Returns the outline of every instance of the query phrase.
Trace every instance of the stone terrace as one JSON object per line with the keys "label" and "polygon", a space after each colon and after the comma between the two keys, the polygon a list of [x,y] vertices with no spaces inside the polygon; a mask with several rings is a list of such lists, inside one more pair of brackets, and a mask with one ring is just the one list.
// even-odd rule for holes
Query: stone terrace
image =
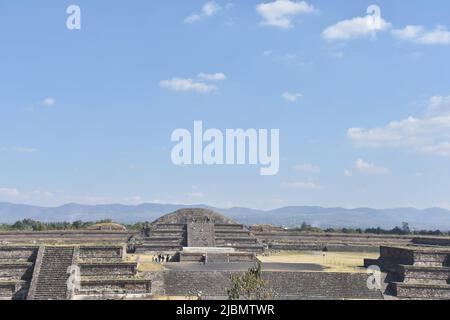
{"label": "stone terrace", "polygon": [[380,258],[376,260],[368,259],[365,260],[365,266],[378,265],[382,271],[388,274],[387,280],[388,284],[386,293],[404,299],[450,299],[450,248],[404,247],[380,247]]}
{"label": "stone terrace", "polygon": [[0,299],[25,299],[30,283],[33,271],[34,265],[38,250],[38,247],[11,247],[0,247]]}
{"label": "stone terrace", "polygon": [[[146,277],[138,272],[138,264],[134,262],[124,262],[125,252],[124,246],[43,246],[39,247],[25,246],[5,246],[0,248],[0,299],[19,299],[42,300],[109,298],[136,296],[142,297],[151,294],[151,281]],[[68,271],[68,266],[79,266],[81,279],[80,288],[72,292],[68,292],[67,281],[69,276]]]}
{"label": "stone terrace", "polygon": [[[251,232],[260,242],[267,245],[270,250],[322,250],[326,247],[330,251],[348,251],[371,252],[378,252],[380,246],[405,246],[413,243],[413,236],[364,234],[349,234],[327,233],[310,233],[288,230],[265,231],[255,230]],[[414,238],[417,239],[426,239],[427,237]]]}

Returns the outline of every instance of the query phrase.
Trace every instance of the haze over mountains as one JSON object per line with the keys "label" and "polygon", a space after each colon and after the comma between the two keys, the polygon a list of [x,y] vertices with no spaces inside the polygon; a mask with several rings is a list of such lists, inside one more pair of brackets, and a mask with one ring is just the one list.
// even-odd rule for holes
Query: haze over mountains
{"label": "haze over mountains", "polygon": [[291,227],[298,226],[303,222],[323,228],[330,227],[342,227],[365,228],[371,227],[392,228],[396,226],[401,226],[402,222],[408,222],[411,228],[444,231],[450,230],[450,211],[442,208],[433,208],[421,210],[413,208],[378,209],[364,208],[349,209],[341,208],[326,208],[315,206],[294,206],[265,211],[256,209],[236,207],[224,209],[212,207],[205,205],[182,205],[147,203],[136,205],[111,204],[103,205],[83,205],[72,203],[57,207],[43,207],[19,204],[5,203],[0,203],[0,223],[10,223],[27,218],[47,222],[73,221],[77,220],[90,221],[109,219],[122,223],[132,223],[142,221],[151,221],[163,215],[185,207],[197,207],[210,209],[226,215],[245,225],[262,224],[271,224]]}

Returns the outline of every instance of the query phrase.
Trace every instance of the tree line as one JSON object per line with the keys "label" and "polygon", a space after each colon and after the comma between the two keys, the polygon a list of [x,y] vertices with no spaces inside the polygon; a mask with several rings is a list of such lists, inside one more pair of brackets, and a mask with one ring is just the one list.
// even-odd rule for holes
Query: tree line
{"label": "tree line", "polygon": [[290,229],[292,230],[305,232],[318,233],[334,233],[357,234],[369,234],[392,235],[416,235],[439,236],[450,236],[450,231],[446,232],[439,230],[416,230],[411,228],[407,222],[403,222],[401,227],[397,226],[391,229],[384,229],[379,227],[375,228],[365,228],[367,229],[359,228],[327,228],[323,229],[318,227],[311,226],[304,221],[299,228]]}
{"label": "tree line", "polygon": [[[392,235],[417,235],[440,236],[446,236],[450,235],[450,231],[446,232],[438,230],[413,230],[407,222],[403,222],[401,227],[396,227],[392,229],[383,229],[379,227],[375,228],[368,228],[364,229],[360,228],[319,228],[303,222],[300,227],[289,229],[289,230],[314,233],[334,233],[357,234],[369,234]],[[30,219],[23,219],[11,224],[0,224],[0,231],[41,231],[64,230],[81,230],[86,229],[95,224],[114,223],[112,219],[107,219],[95,221],[83,221],[79,220],[71,222],[43,222]],[[123,225],[129,230],[142,230],[146,224],[146,222],[137,222],[137,223]]]}
{"label": "tree line", "polygon": [[[95,221],[83,221],[79,220],[71,222],[44,222],[38,221],[31,219],[23,219],[16,222],[12,224],[0,224],[0,231],[41,231],[64,230],[81,230],[86,229],[95,224],[114,223],[111,219],[107,219]],[[125,225],[126,228],[132,230],[138,230],[143,229],[144,223],[134,223],[136,224]]]}

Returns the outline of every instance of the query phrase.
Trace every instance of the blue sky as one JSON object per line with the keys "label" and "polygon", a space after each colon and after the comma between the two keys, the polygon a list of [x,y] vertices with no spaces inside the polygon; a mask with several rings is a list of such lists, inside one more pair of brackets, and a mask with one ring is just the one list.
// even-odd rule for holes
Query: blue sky
{"label": "blue sky", "polygon": [[[450,62],[450,4],[446,1],[292,1],[288,0],[208,1],[82,1],[8,1],[0,0],[0,201],[54,206],[69,202],[87,203],[205,203],[221,207],[240,206],[271,208],[292,205],[310,205],[383,208],[400,206],[429,207],[450,207]],[[170,159],[172,131],[178,128],[192,129],[194,120],[202,120],[205,128],[280,128],[280,170],[277,176],[259,176],[259,166],[174,166]],[[76,3],[81,9],[81,30],[68,30],[66,7]],[[373,3],[381,8],[381,24],[376,31],[366,29],[367,7]]]}

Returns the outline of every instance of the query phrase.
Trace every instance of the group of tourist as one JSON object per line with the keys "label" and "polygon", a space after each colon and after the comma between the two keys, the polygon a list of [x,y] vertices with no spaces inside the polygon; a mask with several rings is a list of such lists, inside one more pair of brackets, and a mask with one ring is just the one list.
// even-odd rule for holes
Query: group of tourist
{"label": "group of tourist", "polygon": [[153,256],[152,261],[155,263],[159,263],[170,262],[170,261],[172,257],[169,255],[165,255],[159,254],[155,256]]}

